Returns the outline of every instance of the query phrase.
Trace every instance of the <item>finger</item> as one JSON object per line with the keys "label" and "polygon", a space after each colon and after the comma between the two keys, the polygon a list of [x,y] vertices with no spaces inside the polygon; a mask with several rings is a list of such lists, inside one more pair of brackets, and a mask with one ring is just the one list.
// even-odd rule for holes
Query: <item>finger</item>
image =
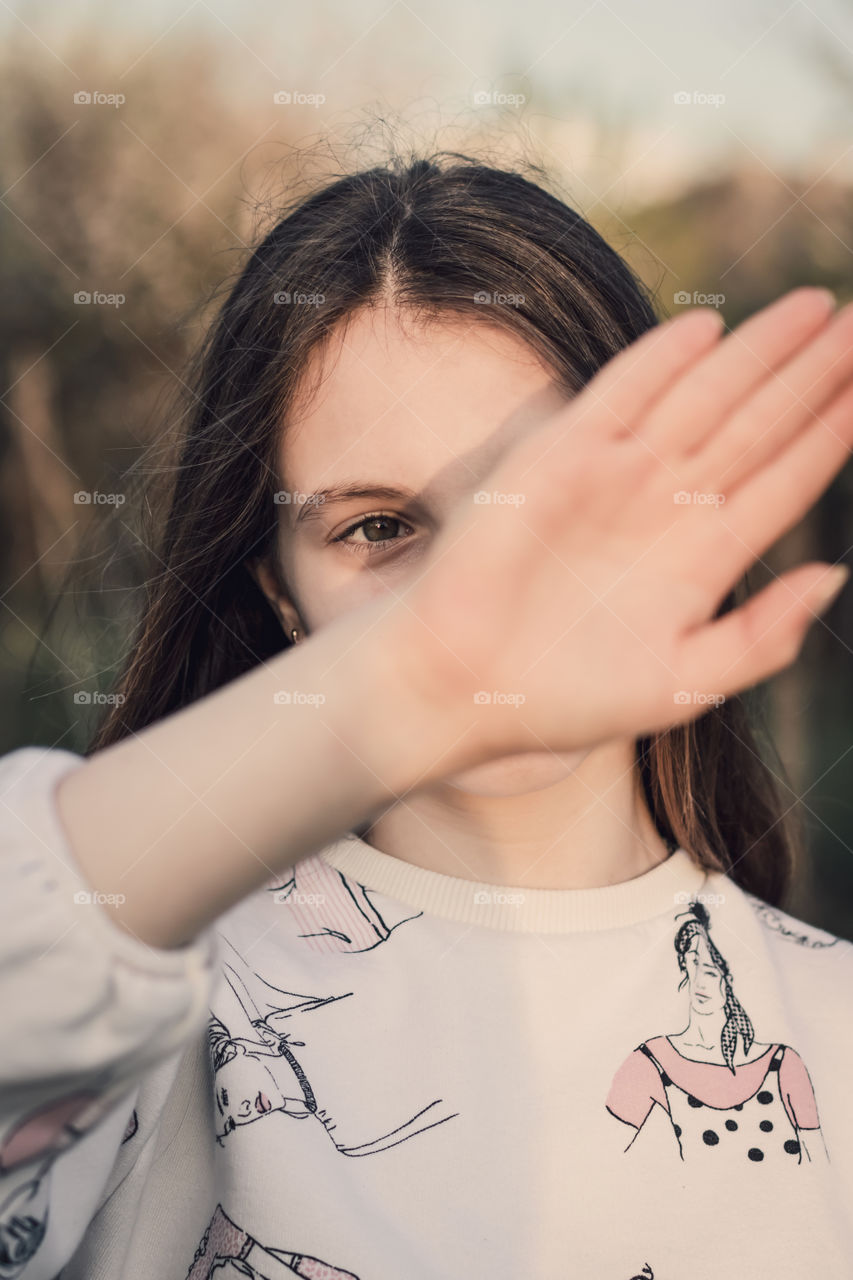
{"label": "finger", "polygon": [[718,431],[707,438],[696,457],[696,488],[729,494],[749,475],[757,471],[800,431],[822,408],[827,407],[853,375],[853,304],[848,304],[833,317],[827,327],[793,358],[779,368],[734,414]]}
{"label": "finger", "polygon": [[853,384],[849,384],[832,404],[758,472],[747,479],[715,512],[719,525],[714,535],[716,561],[722,575],[732,583],[784,533],[801,519],[827,487],[849,458],[853,441]]}
{"label": "finger", "polygon": [[849,577],[847,567],[814,563],[801,566],[779,577],[741,606],[703,627],[686,641],[679,657],[678,669],[690,692],[702,691],[707,695],[730,696],[754,685],[788,666],[797,656],[809,627],[833,602]]}
{"label": "finger", "polygon": [[824,328],[834,309],[834,298],[825,290],[807,287],[794,290],[748,319],[729,334],[688,372],[646,415],[638,432],[651,450],[660,456],[676,451],[682,455],[696,449],[706,438],[743,400],[773,375],[777,368]]}
{"label": "finger", "polygon": [[522,480],[530,467],[548,458],[556,463],[564,450],[574,451],[579,433],[589,431],[602,437],[636,433],[639,416],[681,375],[701,358],[722,337],[723,321],[719,313],[709,308],[700,307],[656,325],[610,359],[584,388],[542,428],[528,437],[531,461],[519,475]]}

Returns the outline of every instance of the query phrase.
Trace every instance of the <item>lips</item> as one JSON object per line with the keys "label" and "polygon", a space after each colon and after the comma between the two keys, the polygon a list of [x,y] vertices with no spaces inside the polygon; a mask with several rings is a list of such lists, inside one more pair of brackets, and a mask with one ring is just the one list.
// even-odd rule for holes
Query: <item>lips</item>
{"label": "lips", "polygon": [[261,1092],[259,1092],[254,1102],[255,1109],[261,1114],[265,1113],[271,1110],[271,1103],[267,1096]]}

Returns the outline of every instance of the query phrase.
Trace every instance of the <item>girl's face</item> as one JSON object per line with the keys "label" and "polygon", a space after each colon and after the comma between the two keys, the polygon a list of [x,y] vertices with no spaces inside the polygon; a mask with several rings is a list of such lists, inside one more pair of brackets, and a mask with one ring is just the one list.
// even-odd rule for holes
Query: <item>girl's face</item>
{"label": "girl's face", "polygon": [[[322,368],[323,383],[294,408],[283,442],[279,474],[291,501],[280,505],[280,561],[292,600],[278,600],[269,573],[259,572],[260,585],[279,608],[284,626],[309,633],[374,596],[398,592],[415,576],[456,502],[473,500],[504,448],[538,426],[566,401],[548,369],[524,342],[489,323],[484,305],[484,322],[451,315],[423,326],[392,309],[362,310],[332,336],[321,363],[312,363],[310,378]],[[547,752],[518,754],[474,768],[449,780],[452,785],[483,794],[510,794],[550,785],[578,766],[586,752],[557,755]],[[364,489],[363,497],[342,492],[346,486]]]}

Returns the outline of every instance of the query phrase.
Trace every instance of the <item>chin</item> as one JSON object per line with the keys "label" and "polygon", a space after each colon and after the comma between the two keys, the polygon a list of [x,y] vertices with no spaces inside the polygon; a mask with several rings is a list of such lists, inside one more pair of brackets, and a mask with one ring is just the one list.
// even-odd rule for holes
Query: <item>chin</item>
{"label": "chin", "polygon": [[466,793],[485,796],[511,796],[545,789],[563,781],[575,771],[586,757],[589,752],[583,750],[575,752],[558,754],[545,751],[520,753],[500,758],[461,772],[445,779],[446,784]]}

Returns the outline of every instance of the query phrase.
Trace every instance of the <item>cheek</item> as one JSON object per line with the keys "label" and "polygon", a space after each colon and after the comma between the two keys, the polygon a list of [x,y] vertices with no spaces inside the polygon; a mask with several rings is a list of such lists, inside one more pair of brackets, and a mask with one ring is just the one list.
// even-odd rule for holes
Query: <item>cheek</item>
{"label": "cheek", "polygon": [[312,549],[307,555],[294,557],[293,563],[285,578],[289,585],[294,601],[308,631],[313,632],[380,596],[399,591],[404,581],[399,573],[392,577],[389,572],[371,571],[357,556],[326,549],[321,554]]}

